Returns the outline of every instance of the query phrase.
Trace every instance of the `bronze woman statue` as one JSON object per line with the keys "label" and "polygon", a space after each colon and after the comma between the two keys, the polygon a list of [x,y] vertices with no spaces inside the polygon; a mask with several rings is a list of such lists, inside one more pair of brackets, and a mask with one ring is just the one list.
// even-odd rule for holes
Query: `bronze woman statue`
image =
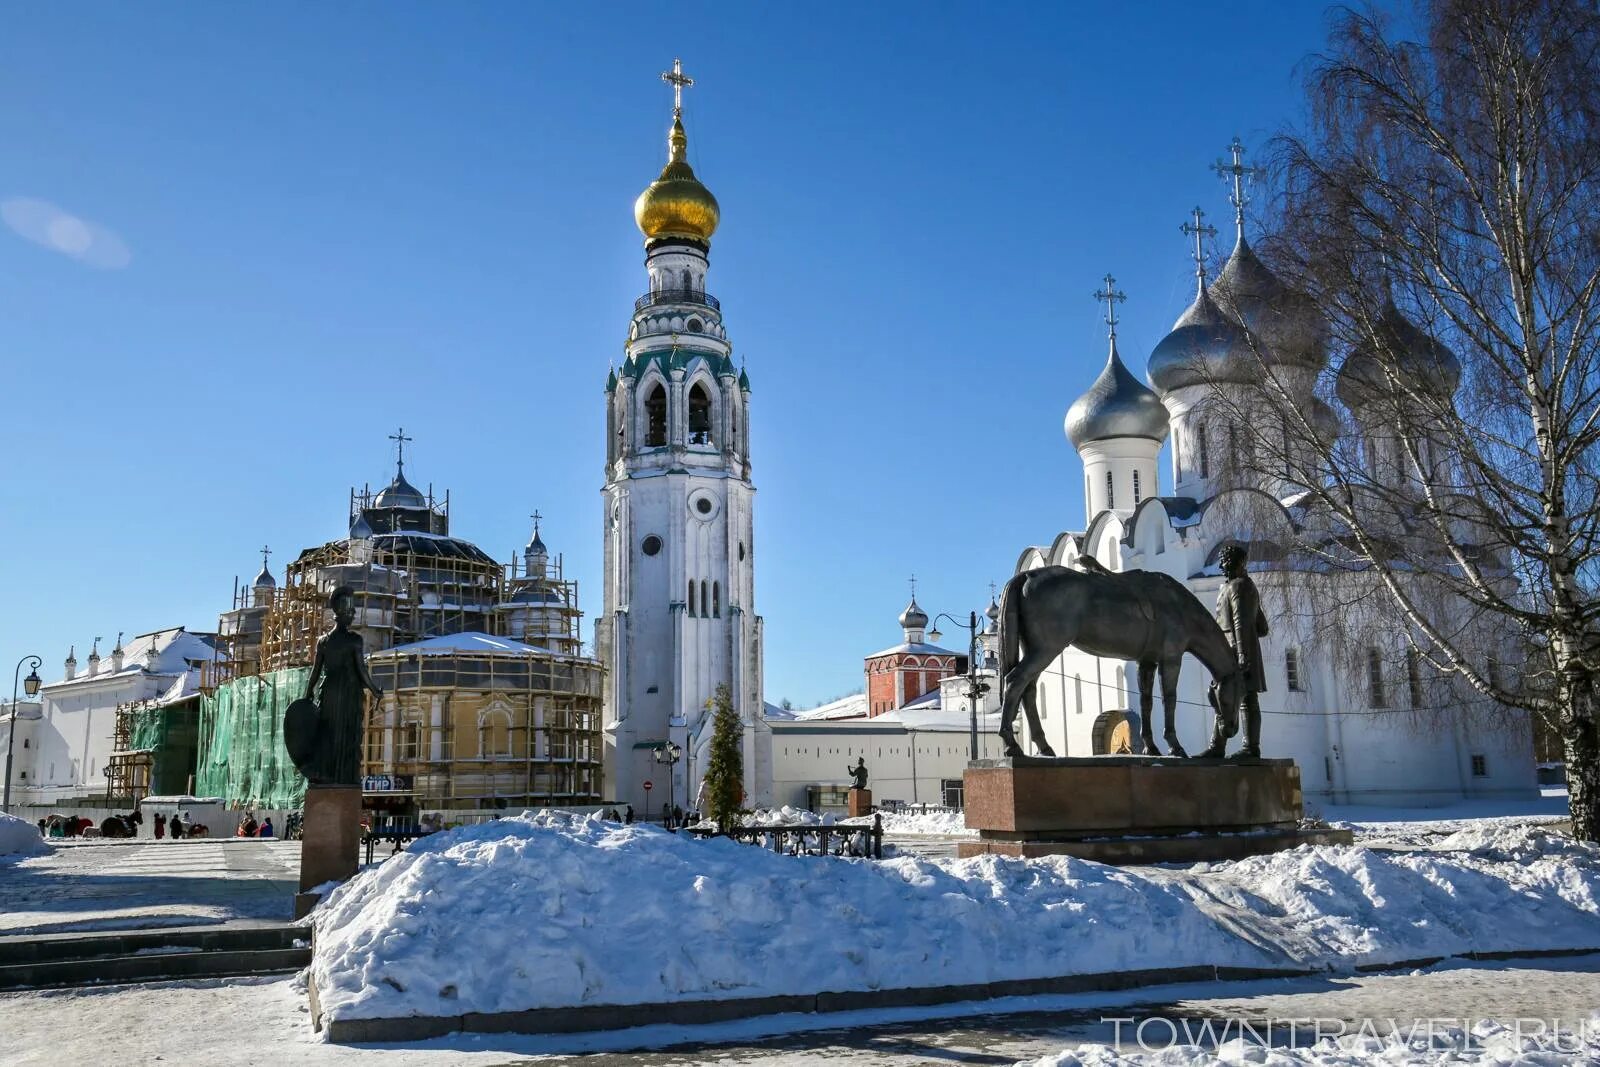
{"label": "bronze woman statue", "polygon": [[380,698],[383,692],[369,674],[364,657],[364,643],[360,634],[350,629],[355,614],[354,591],[350,586],[339,586],[329,595],[328,604],[335,616],[335,627],[319,640],[304,699],[317,701],[318,709],[315,747],[301,769],[312,784],[359,785],[364,724],[365,690]]}

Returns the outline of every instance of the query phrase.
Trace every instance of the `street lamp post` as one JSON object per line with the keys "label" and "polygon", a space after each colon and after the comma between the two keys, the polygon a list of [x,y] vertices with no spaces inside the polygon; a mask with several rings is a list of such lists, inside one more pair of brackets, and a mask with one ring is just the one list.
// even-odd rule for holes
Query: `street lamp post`
{"label": "street lamp post", "polygon": [[674,807],[675,765],[682,757],[682,748],[676,742],[668,741],[659,745],[654,749],[653,756],[655,762],[666,765],[669,790],[663,820],[664,824],[670,824]]}
{"label": "street lamp post", "polygon": [[41,680],[36,669],[43,664],[41,658],[36,656],[25,656],[18,661],[14,674],[13,697],[11,705],[9,731],[5,765],[5,778],[3,796],[0,806],[9,814],[11,807],[11,799],[13,756],[16,723],[18,716],[18,697],[17,692],[21,666],[25,663],[30,664],[30,674],[22,684],[26,693],[31,697],[37,694],[41,685]]}
{"label": "street lamp post", "polygon": [[943,636],[937,628],[938,619],[946,619],[951,625],[969,630],[968,685],[966,694],[969,700],[970,721],[969,744],[969,760],[976,760],[978,756],[978,703],[982,695],[990,690],[989,684],[979,681],[977,674],[977,654],[978,638],[981,631],[977,611],[969,612],[969,620],[965,623],[946,613],[940,613],[933,621],[934,628],[927,633],[930,641],[936,644]]}

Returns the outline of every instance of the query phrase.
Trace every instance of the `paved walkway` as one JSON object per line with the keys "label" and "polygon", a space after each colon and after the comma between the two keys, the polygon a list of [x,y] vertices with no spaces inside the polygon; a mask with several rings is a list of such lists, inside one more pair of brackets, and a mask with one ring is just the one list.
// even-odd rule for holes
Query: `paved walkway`
{"label": "paved walkway", "polygon": [[193,925],[243,920],[289,920],[298,877],[299,842],[240,839],[204,839],[193,841],[122,841],[57,847],[49,855],[0,865],[0,935]]}
{"label": "paved walkway", "polygon": [[[992,1004],[894,1010],[837,1017],[830,1029],[816,1029],[823,1016],[788,1016],[694,1028],[660,1028],[609,1035],[463,1035],[415,1045],[353,1047],[322,1044],[310,1030],[303,990],[288,978],[221,980],[24,993],[0,993],[0,1062],[10,1066],[94,1062],[114,1047],[118,1064],[203,1063],[213,1067],[292,1063],[307,1067],[372,1064],[376,1067],[500,1067],[537,1062],[558,1067],[680,1067],[711,1062],[723,1067],[845,1063],[851,1067],[902,1067],[933,1062],[976,1065],[1009,1064],[1089,1043],[1110,1043],[1117,1033],[1111,1019],[1122,1019],[1123,1049],[1136,1048],[1134,1036],[1143,1020],[1320,1020],[1356,1031],[1363,1020],[1407,1026],[1415,1020],[1543,1019],[1578,1025],[1600,1006],[1600,955],[1573,959],[1439,967],[1408,974],[1161,987],[1124,993],[1013,999],[1011,1014],[996,1013]],[[1160,1048],[1169,1034],[1163,1025],[1146,1028],[1147,1041]],[[225,1021],[225,1025],[175,1025],[181,1019]]]}

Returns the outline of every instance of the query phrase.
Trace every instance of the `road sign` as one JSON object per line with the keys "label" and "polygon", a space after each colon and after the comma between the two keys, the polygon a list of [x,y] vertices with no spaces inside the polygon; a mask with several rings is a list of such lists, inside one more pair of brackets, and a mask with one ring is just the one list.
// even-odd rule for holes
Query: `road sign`
{"label": "road sign", "polygon": [[643,787],[647,792],[653,789],[653,782],[649,780],[645,780],[643,783]]}

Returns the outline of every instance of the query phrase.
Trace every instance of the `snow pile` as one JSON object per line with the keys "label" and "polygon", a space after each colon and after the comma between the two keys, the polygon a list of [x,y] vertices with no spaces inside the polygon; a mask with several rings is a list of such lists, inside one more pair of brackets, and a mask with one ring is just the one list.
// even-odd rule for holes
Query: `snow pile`
{"label": "snow pile", "polygon": [[832,825],[835,821],[835,817],[831,815],[819,815],[806,809],[800,809],[785,805],[778,809],[760,809],[741,817],[741,826],[767,826],[771,825],[794,826]]}
{"label": "snow pile", "polygon": [[645,825],[623,826],[564,813],[540,812],[436,834],[346,884],[318,910],[313,971],[324,1011],[336,1018],[392,1017],[932,986],[1196,964],[1317,968],[1405,960],[1463,952],[1600,946],[1600,849],[1549,836],[1495,834],[1451,852],[1399,852],[1347,847],[1315,847],[1189,870],[1118,868],[1070,858],[868,861],[784,856],[724,839],[698,840]]}
{"label": "snow pile", "polygon": [[[977,836],[978,831],[968,829],[962,812],[946,810],[923,812],[881,812],[883,830],[886,834],[909,835]],[[872,823],[871,816],[842,821],[847,825]]]}
{"label": "snow pile", "polygon": [[1253,1037],[1233,1038],[1213,1047],[1181,1043],[1194,1034],[1240,1030],[1236,1021],[1211,1019],[1146,1020],[1137,1032],[1132,1022],[1123,1028],[1131,1040],[1123,1047],[1093,1043],[1028,1062],[1026,1067],[1206,1067],[1223,1064],[1258,1064],[1267,1067],[1366,1067],[1373,1064],[1394,1067],[1432,1067],[1439,1064],[1534,1067],[1564,1067],[1577,1062],[1600,1063],[1600,1015],[1576,1029],[1546,1030],[1542,1020],[1479,1021],[1470,1028],[1448,1025],[1442,1020],[1420,1020],[1391,1027],[1389,1022],[1367,1025],[1346,1036],[1324,1038],[1309,1046],[1271,1047]]}
{"label": "snow pile", "polygon": [[42,837],[36,825],[6,813],[0,812],[0,858],[12,859],[41,855],[51,852],[51,847]]}

